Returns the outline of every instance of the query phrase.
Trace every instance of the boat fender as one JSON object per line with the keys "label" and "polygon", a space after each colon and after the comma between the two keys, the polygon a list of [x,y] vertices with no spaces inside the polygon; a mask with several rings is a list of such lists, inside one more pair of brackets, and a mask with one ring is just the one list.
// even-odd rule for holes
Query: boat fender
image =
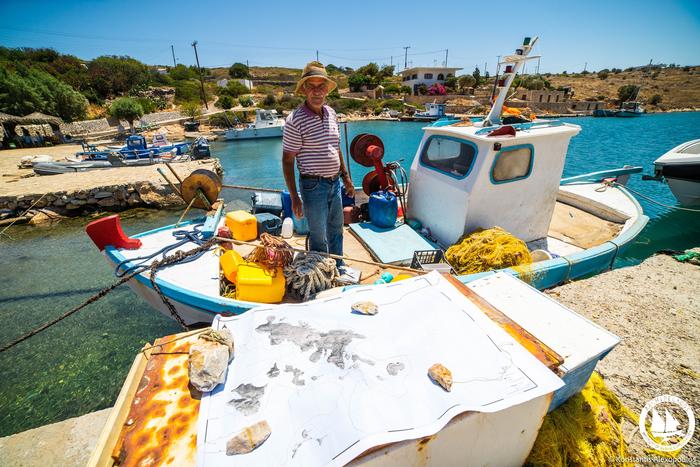
{"label": "boat fender", "polygon": [[121,227],[119,215],[111,215],[94,221],[88,224],[85,229],[87,234],[100,251],[104,250],[106,246],[110,245],[118,249],[137,249],[141,247],[142,243],[140,239],[133,239],[126,236]]}

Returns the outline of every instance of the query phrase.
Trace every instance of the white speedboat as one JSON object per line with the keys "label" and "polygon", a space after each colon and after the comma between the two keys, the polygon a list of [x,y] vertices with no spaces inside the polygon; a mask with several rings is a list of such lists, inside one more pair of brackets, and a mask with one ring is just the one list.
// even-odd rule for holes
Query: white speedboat
{"label": "white speedboat", "polygon": [[684,206],[696,206],[700,205],[700,139],[696,139],[682,144],[669,151],[654,161],[656,180],[665,179],[668,184],[671,191],[679,202]]}
{"label": "white speedboat", "polygon": [[276,110],[256,109],[256,115],[255,122],[248,125],[242,128],[230,128],[225,131],[224,136],[225,140],[235,140],[250,139],[267,138],[282,137],[285,120],[277,114]]}

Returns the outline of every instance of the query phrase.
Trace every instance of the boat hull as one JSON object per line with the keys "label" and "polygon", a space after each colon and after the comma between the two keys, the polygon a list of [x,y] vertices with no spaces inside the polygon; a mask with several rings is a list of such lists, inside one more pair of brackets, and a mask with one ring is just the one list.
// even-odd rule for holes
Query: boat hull
{"label": "boat hull", "polygon": [[282,137],[283,131],[283,126],[273,126],[275,127],[262,128],[229,129],[224,134],[224,138],[229,141],[234,140],[257,139]]}
{"label": "boat hull", "polygon": [[618,111],[615,113],[615,117],[639,117],[645,114],[643,112],[639,112],[620,110],[622,111]]}
{"label": "boat hull", "polygon": [[700,206],[700,180],[683,179],[679,178],[665,177],[671,191],[677,200],[684,206]]}
{"label": "boat hull", "polygon": [[533,446],[552,397],[548,394],[498,412],[487,413],[469,412],[456,416],[441,430],[433,436],[390,444],[362,454],[347,465],[353,466],[374,467],[391,466],[450,466],[454,465],[471,466],[491,465],[498,466],[520,466],[524,464]]}

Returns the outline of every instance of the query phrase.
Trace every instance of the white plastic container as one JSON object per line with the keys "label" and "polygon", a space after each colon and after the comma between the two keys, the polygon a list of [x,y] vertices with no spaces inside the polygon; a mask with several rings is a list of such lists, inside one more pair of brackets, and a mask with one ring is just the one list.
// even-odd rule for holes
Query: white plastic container
{"label": "white plastic container", "polygon": [[285,218],[282,224],[281,235],[284,238],[290,238],[292,237],[294,228],[293,227],[293,219],[289,217],[288,217],[286,218]]}

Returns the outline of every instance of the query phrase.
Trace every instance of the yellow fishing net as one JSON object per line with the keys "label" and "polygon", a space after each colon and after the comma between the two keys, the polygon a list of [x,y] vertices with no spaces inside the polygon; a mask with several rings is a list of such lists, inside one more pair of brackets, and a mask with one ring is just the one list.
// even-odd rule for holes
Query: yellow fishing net
{"label": "yellow fishing net", "polygon": [[446,258],[458,274],[469,274],[510,267],[526,265],[532,263],[531,255],[525,243],[500,227],[495,227],[488,229],[478,229],[462,237],[459,242],[447,249]]}
{"label": "yellow fishing net", "polygon": [[583,466],[632,465],[621,462],[627,455],[627,447],[621,428],[622,419],[626,418],[634,424],[638,424],[638,416],[623,405],[616,395],[606,387],[602,378],[598,373],[594,372],[581,393],[575,395],[545,417],[536,441],[525,465],[560,467],[566,465]]}

